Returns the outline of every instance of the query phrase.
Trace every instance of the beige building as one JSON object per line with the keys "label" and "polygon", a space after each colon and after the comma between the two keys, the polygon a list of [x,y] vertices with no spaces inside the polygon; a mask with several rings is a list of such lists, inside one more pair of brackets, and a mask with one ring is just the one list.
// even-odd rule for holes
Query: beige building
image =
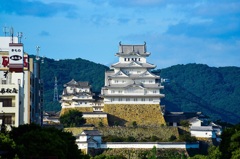
{"label": "beige building", "polygon": [[[16,127],[20,125],[29,123],[33,121],[33,118],[31,118],[37,114],[33,115],[33,110],[35,106],[33,95],[39,92],[34,92],[34,84],[36,80],[34,80],[34,64],[33,59],[29,58],[29,57],[24,51],[23,44],[18,42],[18,37],[0,37],[0,124],[5,123],[8,127],[12,126]],[[38,124],[42,124],[39,121]]]}

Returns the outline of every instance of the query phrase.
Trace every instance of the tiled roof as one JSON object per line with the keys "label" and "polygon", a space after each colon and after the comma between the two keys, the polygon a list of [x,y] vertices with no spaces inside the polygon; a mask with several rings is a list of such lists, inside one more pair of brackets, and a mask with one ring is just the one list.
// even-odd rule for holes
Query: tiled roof
{"label": "tiled roof", "polygon": [[119,62],[115,64],[111,65],[111,67],[118,68],[154,68],[157,66],[149,63],[139,63],[134,61],[134,62],[127,63],[123,63]]}
{"label": "tiled roof", "polygon": [[212,126],[191,126],[190,129],[190,131],[212,131],[213,130]]}
{"label": "tiled roof", "polygon": [[89,82],[84,82],[86,81],[82,82],[78,81],[80,82],[76,82],[73,78],[71,81],[65,84],[64,83],[64,87],[71,86],[79,87],[83,87],[85,88],[88,87],[86,88],[90,87]]}
{"label": "tiled roof", "polygon": [[167,112],[164,116],[164,117],[167,123],[168,122],[176,122],[178,123],[182,120],[186,120],[190,119],[194,117],[198,117],[203,114],[200,113],[202,112]]}
{"label": "tiled roof", "polygon": [[146,56],[150,55],[149,51],[148,53],[146,49],[146,44],[142,45],[122,45],[120,42],[119,45],[120,43],[119,48],[119,52],[115,54],[118,56],[133,55]]}

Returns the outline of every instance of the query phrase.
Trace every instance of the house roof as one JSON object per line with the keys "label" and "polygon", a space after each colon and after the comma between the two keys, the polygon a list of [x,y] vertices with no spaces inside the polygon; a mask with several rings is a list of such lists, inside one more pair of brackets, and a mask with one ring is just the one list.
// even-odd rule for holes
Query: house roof
{"label": "house roof", "polygon": [[164,116],[166,122],[171,122],[169,123],[176,122],[178,123],[182,120],[187,120],[192,118],[201,116],[203,114],[200,112],[166,112],[166,114]]}
{"label": "house roof", "polygon": [[191,126],[190,129],[190,131],[213,131],[213,130],[212,126]]}

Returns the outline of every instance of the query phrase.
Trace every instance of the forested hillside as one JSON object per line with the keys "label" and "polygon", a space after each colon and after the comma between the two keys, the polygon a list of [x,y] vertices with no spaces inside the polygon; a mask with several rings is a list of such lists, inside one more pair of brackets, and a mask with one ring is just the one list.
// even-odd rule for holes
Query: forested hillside
{"label": "forested hillside", "polygon": [[57,77],[58,85],[58,94],[61,95],[62,93],[64,83],[65,84],[71,80],[74,79],[77,81],[88,81],[91,85],[94,93],[95,92],[100,92],[101,88],[104,84],[104,76],[105,70],[108,70],[109,68],[103,65],[79,58],[75,59],[56,60],[45,58],[43,63],[41,65],[41,76],[43,80],[44,84],[44,109],[47,110],[59,110],[61,109],[60,104],[59,102],[53,102],[54,92],[55,77]]}
{"label": "forested hillside", "polygon": [[170,82],[164,84],[165,88],[163,92],[167,96],[163,99],[161,104],[166,105],[166,109],[170,111],[200,111],[209,116],[214,120],[220,119],[224,121],[235,123],[240,122],[240,79],[240,67],[219,67],[221,68],[210,67],[206,65],[198,64],[188,64],[186,65],[177,65],[161,70],[161,77],[166,78],[170,80]]}
{"label": "forested hillside", "polygon": [[[160,71],[161,78],[166,78],[170,80],[170,82],[164,84],[165,88],[162,92],[167,96],[162,100],[161,105],[165,105],[168,111],[200,111],[212,118],[214,120],[220,119],[227,122],[236,123],[240,122],[240,68],[238,67],[219,67],[221,68],[210,67],[206,65],[198,64],[189,64],[185,65],[177,65],[156,71]],[[63,85],[73,79],[77,81],[89,81],[92,86],[94,92],[100,92],[101,88],[104,84],[104,71],[110,69],[106,66],[79,58],[75,59],[69,59],[56,61],[56,60],[45,58],[44,62],[41,66],[41,75],[44,81],[44,110],[60,110],[61,108],[59,102],[53,102],[54,84],[55,75],[58,80],[58,92],[61,96]]]}

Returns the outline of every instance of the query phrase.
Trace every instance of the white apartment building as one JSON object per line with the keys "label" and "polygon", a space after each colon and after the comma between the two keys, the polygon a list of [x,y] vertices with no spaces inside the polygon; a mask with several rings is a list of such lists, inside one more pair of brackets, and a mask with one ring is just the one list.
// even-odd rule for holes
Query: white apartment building
{"label": "white apartment building", "polygon": [[[34,91],[34,86],[33,67],[34,69],[33,63],[33,59],[29,58],[28,55],[24,51],[23,44],[18,42],[18,37],[0,37],[0,124],[2,124],[3,120],[8,127],[12,126],[16,127],[20,125],[29,123],[33,121],[32,116],[35,116],[32,114],[32,110],[35,109],[35,104],[33,101],[33,94],[39,93]],[[41,121],[37,123],[41,124]]]}
{"label": "white apartment building", "polygon": [[110,66],[112,70],[105,72],[105,85],[102,89],[101,95],[104,97],[104,104],[160,104],[160,99],[165,95],[160,93],[160,89],[164,89],[163,88],[160,83],[160,76],[151,73],[151,70],[155,68],[156,66],[147,62],[147,57],[151,55],[146,49],[146,43],[143,45],[122,45],[120,42],[119,47],[119,51],[115,55],[120,58],[118,62]]}

